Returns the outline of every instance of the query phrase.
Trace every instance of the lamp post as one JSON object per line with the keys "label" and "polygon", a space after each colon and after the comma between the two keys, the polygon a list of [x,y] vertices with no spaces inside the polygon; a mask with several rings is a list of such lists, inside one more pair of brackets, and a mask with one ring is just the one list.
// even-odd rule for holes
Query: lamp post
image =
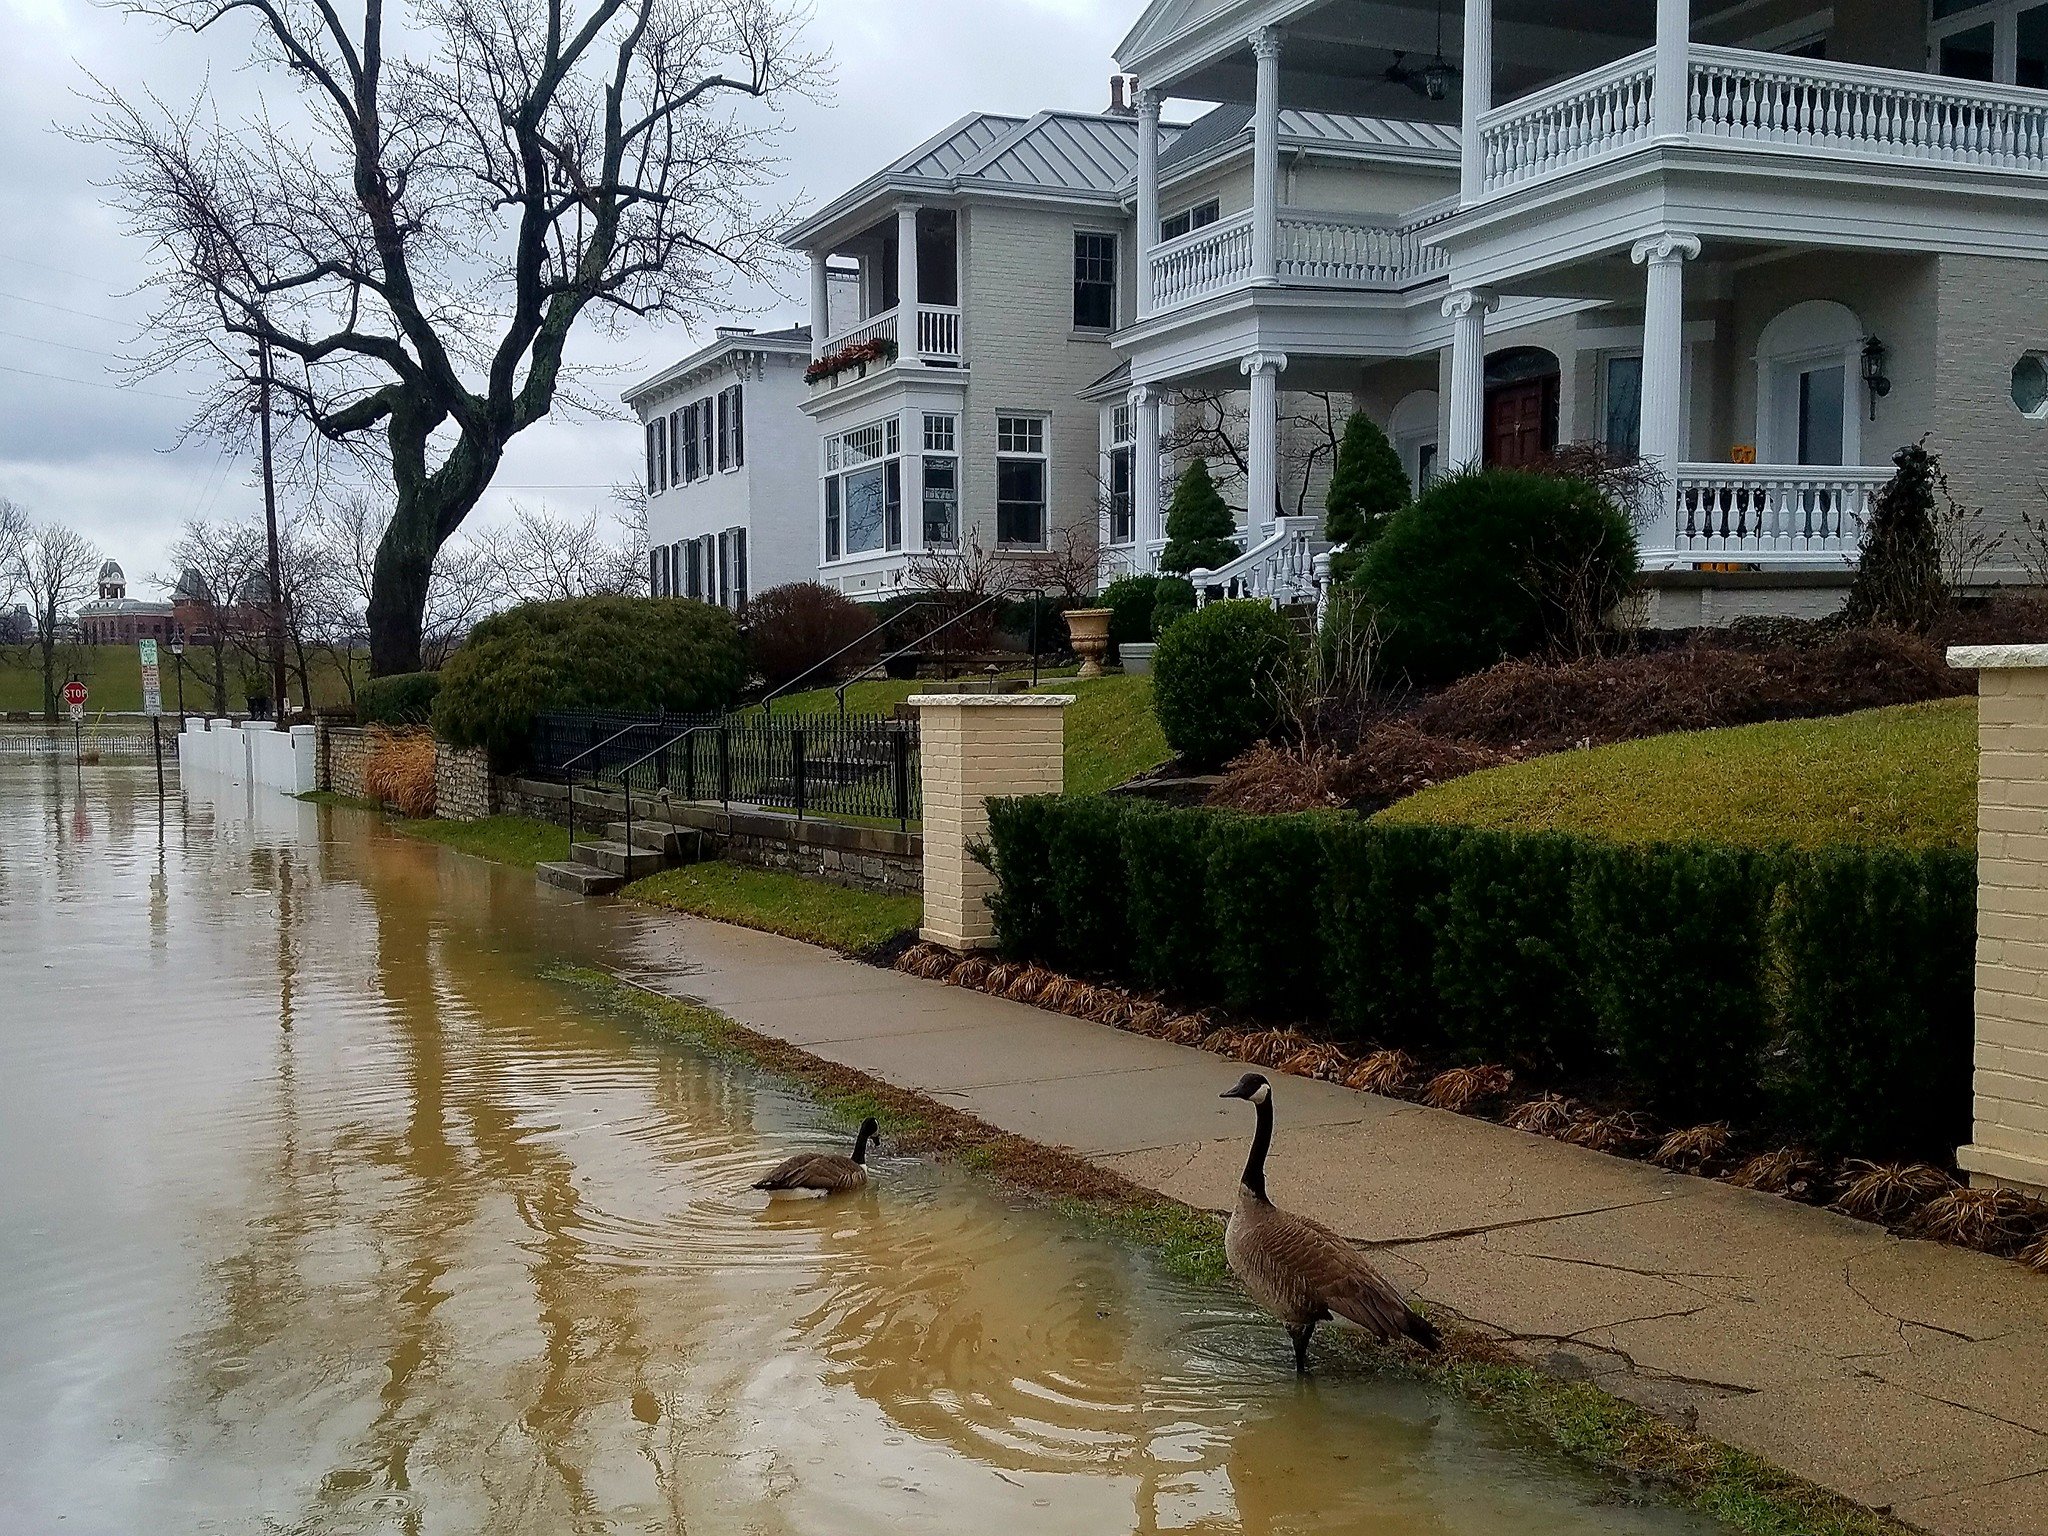
{"label": "lamp post", "polygon": [[173,656],[177,685],[178,710],[182,730],[184,726],[186,712],[183,694],[183,674],[182,659],[185,649],[185,644],[182,628],[175,631],[169,647]]}

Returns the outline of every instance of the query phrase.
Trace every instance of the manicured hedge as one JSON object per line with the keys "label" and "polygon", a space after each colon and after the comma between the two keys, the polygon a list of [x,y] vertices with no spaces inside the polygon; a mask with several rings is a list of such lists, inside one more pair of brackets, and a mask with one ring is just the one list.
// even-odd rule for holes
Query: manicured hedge
{"label": "manicured hedge", "polygon": [[357,690],[356,721],[363,725],[378,724],[394,727],[430,723],[441,678],[436,673],[417,672],[389,675],[367,681]]}
{"label": "manicured hedge", "polygon": [[1699,845],[1625,845],[1561,834],[1377,824],[1338,812],[1264,817],[1164,808],[1111,797],[1010,799],[992,806],[989,858],[1001,885],[991,902],[1006,953],[1272,1019],[1313,1024],[1334,1037],[1512,1064],[1542,1080],[1624,1085],[1673,1123],[1725,1118],[1845,1155],[1946,1158],[1969,1133],[1975,880],[1973,855],[1957,850],[1745,850]]}

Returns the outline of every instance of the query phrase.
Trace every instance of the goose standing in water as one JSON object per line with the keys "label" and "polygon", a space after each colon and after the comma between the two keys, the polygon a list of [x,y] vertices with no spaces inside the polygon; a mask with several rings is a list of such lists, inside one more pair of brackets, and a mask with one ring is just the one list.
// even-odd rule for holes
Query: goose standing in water
{"label": "goose standing in water", "polygon": [[811,1191],[829,1194],[854,1191],[867,1183],[865,1157],[870,1143],[879,1141],[877,1120],[871,1116],[862,1121],[851,1156],[833,1153],[801,1153],[790,1157],[753,1185],[753,1189],[773,1192]]}
{"label": "goose standing in water", "polygon": [[1247,1099],[1257,1108],[1256,1132],[1224,1238],[1228,1265],[1256,1302],[1283,1321],[1293,1341],[1298,1372],[1306,1372],[1309,1343],[1318,1322],[1336,1315],[1357,1323],[1386,1343],[1405,1337],[1432,1351],[1440,1345],[1439,1330],[1413,1309],[1348,1241],[1311,1219],[1277,1208],[1267,1196],[1264,1174],[1273,1128],[1272,1091],[1266,1077],[1253,1071],[1219,1097]]}

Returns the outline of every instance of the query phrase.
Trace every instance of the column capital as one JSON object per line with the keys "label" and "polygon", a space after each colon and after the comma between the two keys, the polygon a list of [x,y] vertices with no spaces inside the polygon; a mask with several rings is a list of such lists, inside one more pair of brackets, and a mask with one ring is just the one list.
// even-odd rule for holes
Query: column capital
{"label": "column capital", "polygon": [[1136,92],[1133,105],[1140,121],[1150,121],[1156,124],[1160,116],[1162,100],[1161,93],[1156,89],[1149,87],[1142,87]]}
{"label": "column capital", "polygon": [[1131,387],[1127,396],[1128,402],[1135,407],[1144,407],[1159,398],[1159,393],[1154,386],[1147,384],[1138,384]]}
{"label": "column capital", "polygon": [[1278,59],[1284,40],[1284,29],[1277,25],[1267,25],[1259,28],[1251,34],[1249,41],[1256,60]]}
{"label": "column capital", "polygon": [[1477,311],[1483,314],[1497,308],[1498,296],[1489,289],[1467,289],[1453,292],[1442,301],[1441,311],[1445,318],[1456,320]]}
{"label": "column capital", "polygon": [[1240,364],[1240,372],[1247,377],[1263,371],[1276,374],[1287,369],[1289,359],[1285,353],[1274,351],[1255,351],[1244,357]]}
{"label": "column capital", "polygon": [[1662,264],[1698,258],[1702,247],[1698,237],[1680,232],[1667,232],[1637,241],[1631,249],[1631,261],[1636,264]]}

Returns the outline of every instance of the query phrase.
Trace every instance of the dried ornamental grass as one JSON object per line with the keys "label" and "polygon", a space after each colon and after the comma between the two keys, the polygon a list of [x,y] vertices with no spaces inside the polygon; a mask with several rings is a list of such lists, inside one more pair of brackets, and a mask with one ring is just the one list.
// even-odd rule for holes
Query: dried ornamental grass
{"label": "dried ornamental grass", "polygon": [[1925,1163],[1882,1163],[1853,1158],[1843,1165],[1840,1193],[1832,1208],[1858,1219],[1889,1224],[1905,1220],[1930,1201],[1957,1188],[1955,1180],[1943,1170]]}
{"label": "dried ornamental grass", "polygon": [[1034,999],[1038,1006],[1057,1012],[1090,1016],[1097,1005],[1096,993],[1098,989],[1092,985],[1058,973],[1051,973],[1039,988]]}
{"label": "dried ornamental grass", "polygon": [[395,732],[373,727],[362,781],[369,797],[395,806],[406,817],[416,819],[432,818],[436,805],[436,742],[429,731]]}
{"label": "dried ornamental grass", "polygon": [[960,961],[960,957],[938,945],[923,943],[913,946],[900,955],[895,963],[897,969],[924,979],[938,980],[947,976]]}
{"label": "dried ornamental grass", "polygon": [[1134,1032],[1157,1038],[1167,1038],[1167,1032],[1177,1022],[1178,1016],[1172,1010],[1156,1000],[1135,1002],[1125,1027]]}
{"label": "dried ornamental grass", "polygon": [[1369,1055],[1358,1062],[1343,1080],[1347,1087],[1384,1095],[1400,1095],[1410,1088],[1419,1071],[1419,1065],[1413,1057],[1400,1049],[1383,1049]]}
{"label": "dried ornamental grass", "polygon": [[2019,1250],[2040,1227],[2044,1208],[2013,1191],[2001,1188],[1970,1188],[1958,1187],[1924,1205],[1906,1228],[1910,1235],[1964,1246],[1995,1254],[2008,1254]]}
{"label": "dried ornamental grass", "polygon": [[1649,1125],[1641,1115],[1625,1111],[1602,1116],[1589,1113],[1579,1115],[1560,1136],[1562,1141],[1597,1151],[1619,1154],[1634,1151],[1649,1143],[1653,1138]]}
{"label": "dried ornamental grass", "polygon": [[1198,1013],[1174,1017],[1158,1031],[1158,1038],[1170,1043],[1199,1047],[1204,1046],[1213,1028],[1211,1021]]}
{"label": "dried ornamental grass", "polygon": [[1727,1181],[1735,1186],[1802,1200],[1815,1200],[1823,1197],[1826,1186],[1826,1171],[1819,1161],[1803,1149],[1789,1146],[1752,1157],[1729,1176]]}
{"label": "dried ornamental grass", "polygon": [[1315,1043],[1297,1028],[1259,1030],[1242,1035],[1233,1052],[1241,1059],[1255,1065],[1278,1069],[1284,1061]]}
{"label": "dried ornamental grass", "polygon": [[1246,1032],[1227,1026],[1210,1028],[1197,1042],[1202,1049],[1218,1054],[1236,1057]]}
{"label": "dried ornamental grass", "polygon": [[2025,1247],[2018,1255],[2019,1261],[2040,1272],[2048,1273],[2048,1234],[2044,1234]]}
{"label": "dried ornamental grass", "polygon": [[1334,1082],[1342,1082],[1353,1065],[1352,1059],[1336,1046],[1325,1043],[1316,1043],[1305,1047],[1280,1062],[1279,1069],[1288,1074]]}
{"label": "dried ornamental grass", "polygon": [[1732,1142],[1732,1134],[1727,1122],[1713,1122],[1674,1131],[1664,1138],[1649,1160],[1660,1167],[1690,1174],[1704,1174],[1728,1155]]}
{"label": "dried ornamental grass", "polygon": [[947,984],[972,989],[979,989],[993,968],[991,961],[975,956],[969,956],[961,961],[946,977]]}
{"label": "dried ornamental grass", "polygon": [[1423,1102],[1433,1107],[1468,1114],[1479,1106],[1503,1098],[1512,1088],[1515,1076],[1509,1068],[1488,1064],[1471,1067],[1450,1069],[1431,1079],[1422,1094]]}
{"label": "dried ornamental grass", "polygon": [[1574,1101],[1554,1093],[1547,1093],[1521,1105],[1508,1116],[1504,1123],[1514,1129],[1542,1136],[1561,1137],[1585,1113]]}

